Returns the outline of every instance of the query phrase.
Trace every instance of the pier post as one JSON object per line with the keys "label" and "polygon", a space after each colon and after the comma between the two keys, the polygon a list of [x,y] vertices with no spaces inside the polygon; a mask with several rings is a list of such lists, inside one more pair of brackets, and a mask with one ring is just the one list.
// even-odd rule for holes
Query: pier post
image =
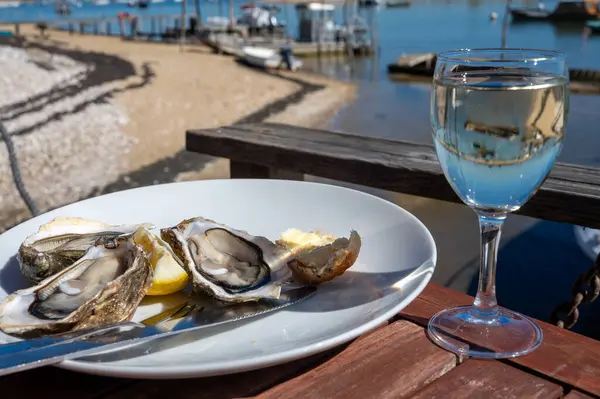
{"label": "pier post", "polygon": [[133,39],[137,36],[138,18],[139,17],[133,17],[130,22],[131,34],[131,38]]}
{"label": "pier post", "polygon": [[74,28],[74,24],[70,22],[69,22],[68,26],[68,30],[71,35],[73,34],[75,29]]}
{"label": "pier post", "polygon": [[185,34],[186,20],[185,20],[187,13],[187,2],[184,0],[182,2],[181,16],[180,19],[180,51],[182,51],[185,40]]}
{"label": "pier post", "polygon": [[108,36],[112,35],[111,34],[111,21],[106,21],[105,30],[105,34]]}
{"label": "pier post", "polygon": [[85,23],[81,22],[79,22],[79,32],[82,36],[84,33]]}
{"label": "pier post", "polygon": [[156,35],[156,19],[155,17],[151,17],[151,19],[150,36],[153,37]]}
{"label": "pier post", "polygon": [[15,24],[15,36],[19,37],[20,35],[20,24],[16,23],[18,24]]}
{"label": "pier post", "polygon": [[124,19],[119,19],[118,22],[119,22],[120,36],[124,38],[125,36],[125,23]]}
{"label": "pier post", "polygon": [[93,27],[93,31],[94,35],[98,35],[99,31],[98,23],[99,24],[97,21],[95,21]]}
{"label": "pier post", "polygon": [[163,17],[161,16],[162,17],[158,17],[158,31],[159,35],[163,33]]}

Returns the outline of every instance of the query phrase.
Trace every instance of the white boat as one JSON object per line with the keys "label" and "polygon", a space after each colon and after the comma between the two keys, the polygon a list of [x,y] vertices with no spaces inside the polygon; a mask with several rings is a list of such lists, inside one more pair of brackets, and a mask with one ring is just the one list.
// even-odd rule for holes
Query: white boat
{"label": "white boat", "polygon": [[274,14],[278,11],[272,7],[269,8],[265,7],[260,7],[254,4],[245,4],[241,6],[242,14],[237,20],[237,24],[244,25],[253,28],[263,28],[281,26]]}
{"label": "white boat", "polygon": [[[243,59],[247,64],[261,68],[267,69],[271,68],[286,67],[282,61],[282,58],[277,50],[263,47],[246,46],[242,48],[243,55]],[[296,70],[302,66],[302,61],[292,56],[292,70]]]}
{"label": "white boat", "polygon": [[229,25],[229,23],[230,19],[226,17],[216,16],[210,16],[212,17],[207,17],[206,22],[206,24],[210,26],[221,27],[225,27]]}

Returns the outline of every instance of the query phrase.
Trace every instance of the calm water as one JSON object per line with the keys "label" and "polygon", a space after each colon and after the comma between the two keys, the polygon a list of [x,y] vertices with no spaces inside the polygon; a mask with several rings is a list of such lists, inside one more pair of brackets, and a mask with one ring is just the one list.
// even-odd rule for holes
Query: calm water
{"label": "calm water", "polygon": [[[359,82],[359,97],[356,102],[341,112],[333,122],[331,127],[352,132],[380,137],[430,143],[429,108],[431,86],[427,83],[393,83],[386,74],[387,65],[393,62],[403,53],[419,53],[462,48],[501,47],[504,3],[496,1],[417,2],[410,7],[394,9],[376,8],[364,12],[365,18],[371,18],[378,30],[380,52],[377,57],[352,63],[332,62],[310,62],[312,68],[331,75]],[[558,26],[543,22],[509,24],[507,32],[507,47],[524,47],[557,50],[566,53],[570,67],[600,69],[600,36],[584,37],[583,25]],[[580,95],[571,95],[571,106],[564,147],[559,157],[559,161],[600,166],[600,137],[596,132],[600,119],[600,96]],[[498,21],[489,21],[489,13],[498,12]],[[546,3],[546,8],[553,8],[553,3]]]}

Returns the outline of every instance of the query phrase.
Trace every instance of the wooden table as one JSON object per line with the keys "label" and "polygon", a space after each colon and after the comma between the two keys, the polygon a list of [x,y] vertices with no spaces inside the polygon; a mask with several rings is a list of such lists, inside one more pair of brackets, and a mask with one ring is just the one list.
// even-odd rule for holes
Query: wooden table
{"label": "wooden table", "polygon": [[392,320],[350,343],[318,355],[266,369],[226,376],[196,379],[155,381],[119,379],[93,376],[47,367],[0,378],[3,399],[21,399],[38,397],[57,398],[109,398],[113,399],[160,398],[229,398],[252,397],[264,399],[364,398],[486,398],[585,398],[600,397],[600,342],[576,334],[542,322],[544,340],[540,348],[528,355],[507,361],[463,359],[438,347],[429,340],[424,329],[428,320],[433,314],[446,307],[471,303],[473,298],[430,283],[420,296]]}

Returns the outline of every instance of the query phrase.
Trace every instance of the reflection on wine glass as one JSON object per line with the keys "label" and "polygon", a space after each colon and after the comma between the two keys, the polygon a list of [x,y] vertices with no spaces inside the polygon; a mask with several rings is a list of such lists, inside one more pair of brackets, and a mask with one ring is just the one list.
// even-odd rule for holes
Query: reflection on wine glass
{"label": "reflection on wine glass", "polygon": [[523,315],[498,306],[495,293],[496,260],[502,225],[508,213],[517,210],[537,191],[548,175],[561,149],[569,107],[568,71],[564,55],[551,51],[520,49],[473,49],[446,52],[438,55],[434,76],[431,103],[431,121],[436,152],[445,175],[456,194],[478,214],[481,236],[481,258],[478,291],[473,305],[444,310],[430,320],[428,330],[430,337],[441,346],[454,352],[480,358],[506,358],[526,354],[539,346],[542,340],[542,332],[535,322]]}

